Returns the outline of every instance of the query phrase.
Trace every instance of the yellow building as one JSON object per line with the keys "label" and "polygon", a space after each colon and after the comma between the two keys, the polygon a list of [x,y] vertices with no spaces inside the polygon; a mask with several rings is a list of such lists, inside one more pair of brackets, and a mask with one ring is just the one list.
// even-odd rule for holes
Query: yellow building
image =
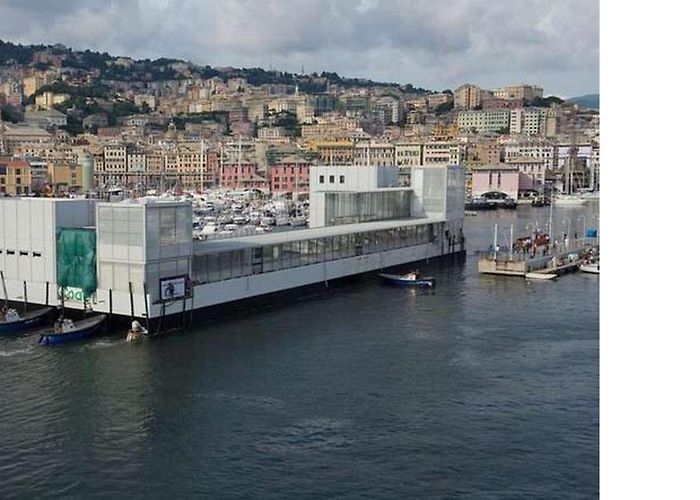
{"label": "yellow building", "polygon": [[52,191],[55,194],[66,192],[82,191],[82,166],[75,162],[63,160],[52,160],[47,162],[48,176],[48,181]]}
{"label": "yellow building", "polygon": [[320,142],[310,143],[309,148],[312,151],[318,151],[320,162],[325,165],[352,165],[354,156],[355,147],[351,141],[326,141]]}
{"label": "yellow building", "polygon": [[0,194],[17,195],[26,195],[30,193],[31,187],[31,168],[28,161],[19,159],[0,158]]}
{"label": "yellow building", "polygon": [[66,101],[71,97],[67,94],[56,94],[52,92],[47,91],[37,96],[36,95],[35,105],[37,110],[45,110],[52,109],[56,105]]}

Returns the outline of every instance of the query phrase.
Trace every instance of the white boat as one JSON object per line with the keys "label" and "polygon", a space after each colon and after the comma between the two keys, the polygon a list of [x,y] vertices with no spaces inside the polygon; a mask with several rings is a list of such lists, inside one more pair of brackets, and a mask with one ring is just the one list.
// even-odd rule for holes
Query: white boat
{"label": "white boat", "polygon": [[284,215],[277,215],[276,218],[276,225],[280,226],[289,225],[290,221],[288,217]]}
{"label": "white boat", "polygon": [[306,218],[304,217],[292,217],[289,222],[290,226],[302,226],[307,224],[308,222]]}
{"label": "white boat", "polygon": [[587,198],[578,195],[565,195],[561,194],[563,195],[558,195],[553,198],[554,205],[565,206],[572,206],[581,205],[585,203],[591,199]]}
{"label": "white boat", "polygon": [[525,278],[527,279],[538,280],[553,280],[557,278],[557,275],[553,273],[545,273],[531,272],[525,274]]}
{"label": "white boat", "polygon": [[599,274],[600,272],[599,267],[600,269],[600,263],[601,262],[597,261],[596,262],[592,262],[580,265],[579,268],[581,272],[589,273],[594,274]]}

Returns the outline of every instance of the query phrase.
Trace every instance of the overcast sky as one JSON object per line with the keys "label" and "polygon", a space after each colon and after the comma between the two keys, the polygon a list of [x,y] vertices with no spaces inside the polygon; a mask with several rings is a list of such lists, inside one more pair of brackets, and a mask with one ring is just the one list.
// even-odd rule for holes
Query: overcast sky
{"label": "overcast sky", "polygon": [[539,83],[546,93],[566,97],[599,92],[599,0],[339,0],[0,0],[0,39],[24,43],[62,43],[75,49],[89,49],[141,58],[174,57],[214,66],[263,67],[295,72],[334,71],[344,76],[412,84],[435,90],[454,88],[463,83],[474,83],[488,89],[519,82]]}

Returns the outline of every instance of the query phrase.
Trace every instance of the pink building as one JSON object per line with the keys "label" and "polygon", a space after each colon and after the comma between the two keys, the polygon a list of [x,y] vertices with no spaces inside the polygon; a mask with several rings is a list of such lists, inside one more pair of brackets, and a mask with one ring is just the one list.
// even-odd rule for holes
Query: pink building
{"label": "pink building", "polygon": [[251,163],[242,163],[240,166],[236,164],[232,165],[222,165],[221,186],[228,189],[238,190],[253,189],[257,189],[265,191],[269,191],[269,184],[267,179],[257,174],[257,168],[255,164]]}
{"label": "pink building", "polygon": [[520,173],[517,167],[503,163],[497,164],[485,164],[472,167],[472,195],[475,199],[488,192],[503,192],[513,199],[517,199],[518,195],[520,180]]}
{"label": "pink building", "polygon": [[537,158],[522,157],[510,159],[506,162],[512,166],[517,168],[521,175],[520,178],[520,190],[541,189],[543,188],[545,182],[546,166],[546,160]]}
{"label": "pink building", "polygon": [[309,188],[309,174],[310,162],[302,157],[294,156],[290,156],[285,158],[278,163],[271,166],[269,170],[270,185],[272,193],[285,193],[283,192],[295,193],[308,192]]}

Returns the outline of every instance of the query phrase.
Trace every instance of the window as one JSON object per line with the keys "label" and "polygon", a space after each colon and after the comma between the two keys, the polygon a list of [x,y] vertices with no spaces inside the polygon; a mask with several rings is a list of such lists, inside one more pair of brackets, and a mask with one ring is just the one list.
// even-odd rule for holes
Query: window
{"label": "window", "polygon": [[322,184],[324,183],[324,175],[320,175],[319,178],[319,183]]}
{"label": "window", "polygon": [[39,252],[34,252],[32,253],[33,257],[40,257],[43,255]]}
{"label": "window", "polygon": [[339,180],[340,183],[343,184],[344,184],[345,180],[345,176],[344,175],[340,175]]}
{"label": "window", "polygon": [[329,177],[329,181],[330,183],[334,183],[335,180],[335,176],[334,175],[330,175]]}

